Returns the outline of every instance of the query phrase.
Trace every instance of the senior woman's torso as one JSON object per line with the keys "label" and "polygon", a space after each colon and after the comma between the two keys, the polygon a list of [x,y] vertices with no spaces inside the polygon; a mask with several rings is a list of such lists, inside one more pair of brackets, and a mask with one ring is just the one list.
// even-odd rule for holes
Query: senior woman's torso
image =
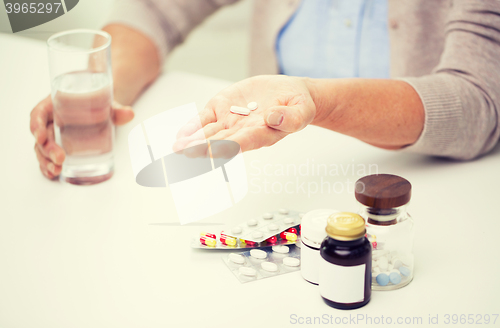
{"label": "senior woman's torso", "polygon": [[[328,30],[319,37],[326,37],[324,42],[330,42],[319,47],[332,52],[336,44],[339,49],[347,47],[331,41],[347,36],[350,32],[360,38],[358,59],[350,62],[352,76],[373,77],[384,77],[385,63],[388,57],[390,66],[388,77],[419,76],[430,74],[437,65],[444,48],[445,27],[453,2],[452,0],[384,0],[342,0],[255,0],[252,34],[250,75],[266,74],[283,72],[298,75],[299,66],[294,65],[286,66],[292,63],[291,58],[280,58],[287,35],[293,32],[294,21],[308,12],[301,13],[301,7],[308,8],[323,5],[330,8],[330,12],[322,13],[320,19],[311,20],[306,32],[312,35],[315,25],[337,16],[338,22],[327,22],[332,26],[336,24],[344,24],[343,31]],[[363,9],[362,21],[351,21],[345,26],[346,20],[341,16],[349,11],[351,16],[357,12],[359,16]],[[335,59],[348,57],[345,51],[341,56],[338,50],[336,55],[322,57],[329,61],[328,65],[335,66]],[[295,46],[289,42],[286,51],[299,53],[303,50],[300,42]],[[332,74],[328,77],[345,77],[346,71],[335,71],[336,76]],[[375,70],[362,68],[370,66],[370,62],[379,67]],[[384,38],[384,28],[386,27],[389,38]],[[362,25],[366,23],[374,29],[369,30]],[[319,69],[312,67],[311,71],[314,75]],[[378,58],[369,59],[370,53]],[[341,8],[350,8],[344,13]],[[318,63],[325,60],[315,59]],[[369,13],[365,8],[372,8]],[[326,34],[330,34],[329,40]]]}
{"label": "senior woman's torso", "polygon": [[390,51],[388,25],[387,0],[303,0],[297,10],[279,33],[276,43],[276,50],[280,73],[296,76],[307,76],[315,78],[343,78],[354,77],[377,78],[389,78],[390,68]]}

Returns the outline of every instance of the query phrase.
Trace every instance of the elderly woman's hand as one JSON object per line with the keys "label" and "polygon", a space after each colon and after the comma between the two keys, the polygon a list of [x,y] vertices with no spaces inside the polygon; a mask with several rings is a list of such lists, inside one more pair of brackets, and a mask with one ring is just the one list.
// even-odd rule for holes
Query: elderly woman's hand
{"label": "elderly woman's hand", "polygon": [[[316,114],[316,108],[309,91],[303,79],[298,77],[291,77],[280,75],[270,75],[266,76],[257,76],[243,80],[223,90],[208,102],[205,108],[200,112],[199,116],[182,128],[178,134],[174,150],[179,151],[200,143],[205,139],[214,140],[230,140],[238,143],[243,151],[251,150],[273,145],[287,135],[302,129],[312,122]],[[249,102],[256,102],[259,106],[247,116],[235,114],[229,111],[231,106],[247,107]]]}
{"label": "elderly woman's hand", "polygon": [[[40,170],[45,177],[52,179],[56,177],[61,173],[62,166],[66,155],[63,149],[56,143],[54,134],[53,107],[51,96],[50,95],[38,103],[32,111],[30,117],[30,129],[35,138],[35,150],[36,156],[39,162]],[[133,120],[134,114],[130,106],[122,106],[114,102],[112,108],[113,121],[115,125],[121,125]]]}

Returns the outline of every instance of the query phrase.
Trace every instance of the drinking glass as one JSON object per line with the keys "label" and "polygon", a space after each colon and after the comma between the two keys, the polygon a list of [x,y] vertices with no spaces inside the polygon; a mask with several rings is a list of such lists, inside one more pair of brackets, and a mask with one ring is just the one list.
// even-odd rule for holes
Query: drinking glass
{"label": "drinking glass", "polygon": [[114,164],[113,158],[114,128],[112,117],[113,86],[110,53],[111,37],[107,32],[83,29],[76,29],[55,34],[48,39],[49,66],[51,82],[51,93],[53,104],[53,115],[55,138],[56,143],[62,147],[67,155],[63,165],[60,180],[74,184],[96,184],[107,180],[112,176]]}

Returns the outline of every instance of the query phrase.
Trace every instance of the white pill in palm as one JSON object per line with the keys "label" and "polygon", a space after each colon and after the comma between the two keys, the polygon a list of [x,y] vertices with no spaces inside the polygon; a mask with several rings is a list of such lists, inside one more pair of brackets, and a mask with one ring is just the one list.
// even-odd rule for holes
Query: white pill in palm
{"label": "white pill in palm", "polygon": [[277,246],[273,246],[272,248],[273,252],[281,253],[284,254],[289,252],[289,247],[284,245],[279,245]]}
{"label": "white pill in palm", "polygon": [[275,272],[278,271],[278,268],[276,264],[271,262],[264,262],[260,264],[263,270],[271,272]]}
{"label": "white pill in palm", "polygon": [[251,219],[247,221],[247,225],[250,226],[256,226],[257,224],[257,220],[255,219]]}
{"label": "white pill in palm", "polygon": [[266,213],[265,213],[262,215],[263,219],[269,220],[273,218],[273,214],[268,212]]}
{"label": "white pill in palm", "polygon": [[288,214],[289,210],[288,212],[288,209],[282,208],[280,210],[279,208],[279,213],[282,214]]}
{"label": "white pill in palm", "polygon": [[230,111],[235,114],[244,115],[246,116],[250,114],[250,110],[246,108],[237,106],[231,106]]}
{"label": "white pill in palm", "polygon": [[233,253],[229,254],[229,259],[233,262],[238,264],[242,264],[246,261],[245,260],[243,256],[239,254],[238,254]]}
{"label": "white pill in palm", "polygon": [[300,264],[300,260],[296,258],[291,257],[287,257],[283,259],[283,264],[288,266],[295,267],[299,266]]}
{"label": "white pill in palm", "polygon": [[248,267],[240,267],[239,269],[239,273],[246,276],[255,276],[256,274],[256,270],[252,268]]}
{"label": "white pill in palm", "polygon": [[234,227],[231,230],[232,233],[234,234],[238,234],[242,232],[242,228],[238,226]]}
{"label": "white pill in palm", "polygon": [[258,108],[258,104],[255,102],[251,102],[247,104],[247,108],[250,110],[252,110],[252,111],[257,109]]}
{"label": "white pill in palm", "polygon": [[270,231],[274,231],[278,230],[279,226],[276,224],[271,224],[268,226],[268,230]]}
{"label": "white pill in palm", "polygon": [[263,237],[263,236],[262,232],[258,231],[256,231],[252,233],[252,237],[258,239]]}
{"label": "white pill in palm", "polygon": [[267,257],[267,253],[264,251],[257,249],[253,249],[250,251],[250,255],[255,258],[260,259],[265,259]]}
{"label": "white pill in palm", "polygon": [[282,221],[286,224],[290,224],[294,222],[294,218],[288,217],[287,217]]}

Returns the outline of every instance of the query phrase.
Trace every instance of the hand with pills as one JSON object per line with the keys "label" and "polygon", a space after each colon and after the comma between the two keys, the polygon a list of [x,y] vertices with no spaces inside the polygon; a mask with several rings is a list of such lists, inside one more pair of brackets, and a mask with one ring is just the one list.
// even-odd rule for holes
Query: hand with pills
{"label": "hand with pills", "polygon": [[[296,132],[304,128],[314,120],[316,113],[316,108],[308,88],[302,78],[278,75],[252,77],[239,82],[223,90],[208,102],[206,106],[199,115],[178,132],[174,150],[178,152],[207,140],[230,140],[240,144],[242,152],[272,145],[291,133]],[[212,156],[217,157],[222,150],[212,147]]]}

